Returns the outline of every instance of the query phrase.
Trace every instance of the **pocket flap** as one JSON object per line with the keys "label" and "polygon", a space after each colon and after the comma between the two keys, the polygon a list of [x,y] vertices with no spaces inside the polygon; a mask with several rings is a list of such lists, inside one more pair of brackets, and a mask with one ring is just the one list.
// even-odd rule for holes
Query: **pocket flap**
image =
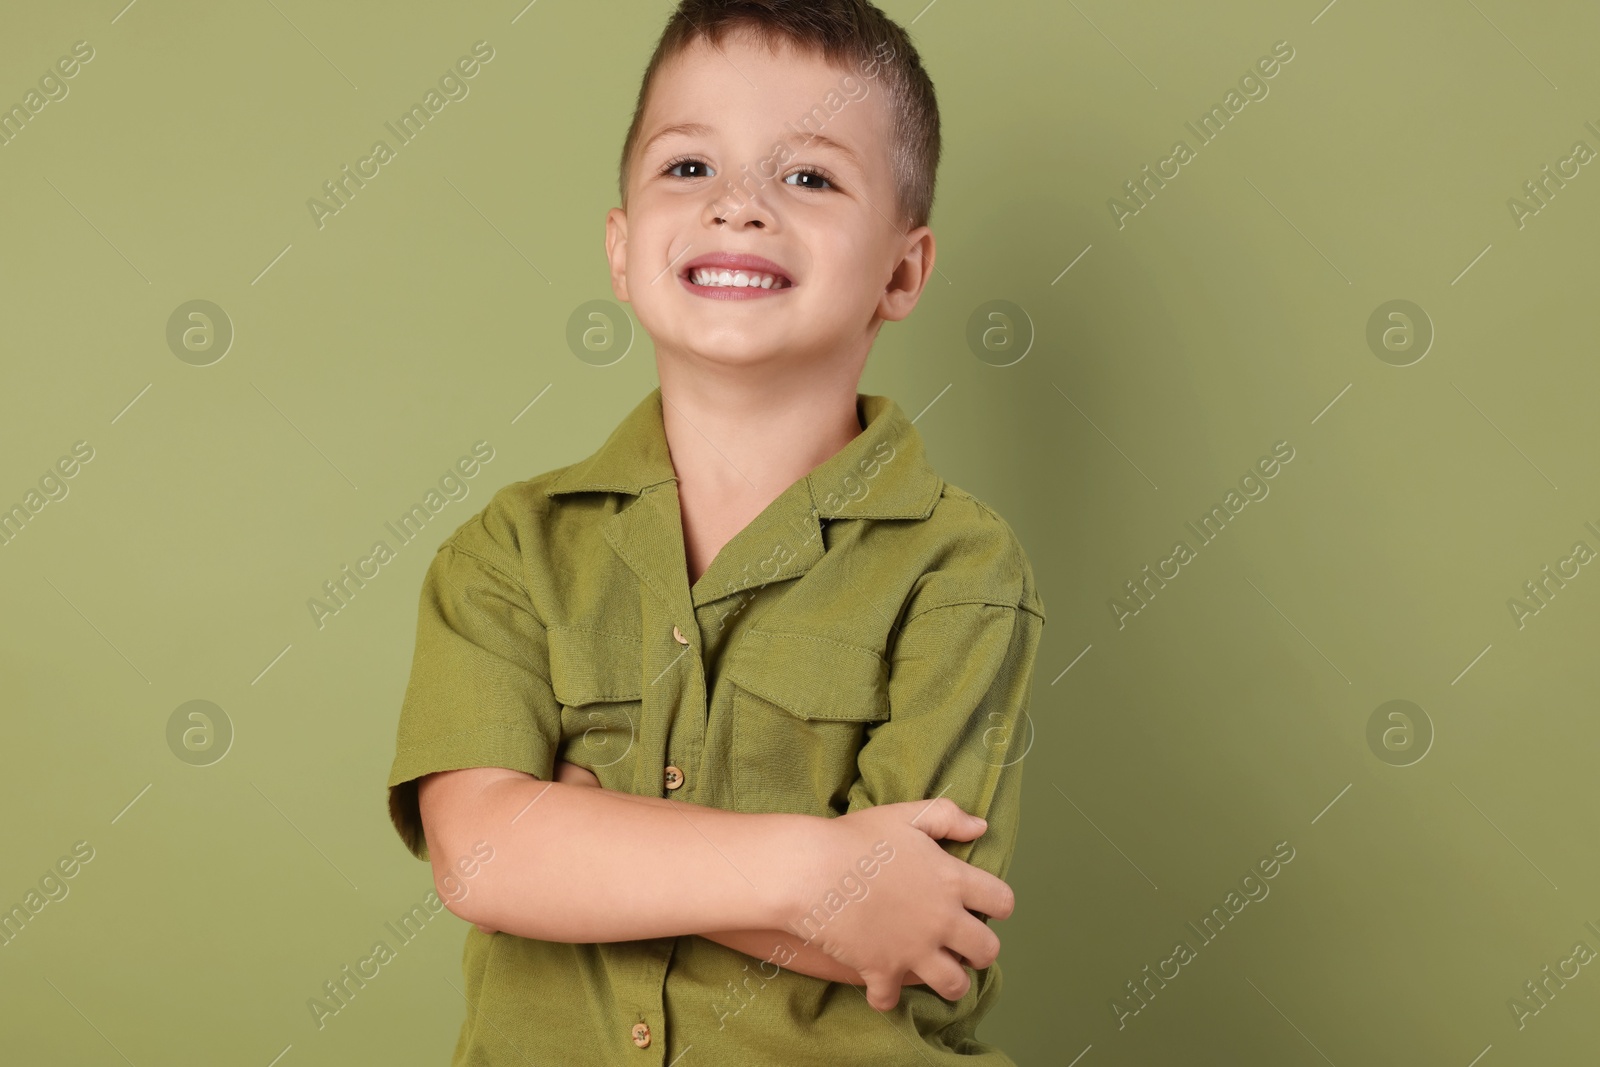
{"label": "pocket flap", "polygon": [[890,711],[887,692],[887,665],[880,655],[870,650],[804,634],[751,630],[743,637],[725,669],[725,677],[743,689],[781,707],[797,717],[810,720],[876,721],[888,718]]}
{"label": "pocket flap", "polygon": [[563,705],[571,707],[601,701],[642,700],[642,642],[639,638],[578,628],[552,627],[547,630],[551,685],[556,697]]}

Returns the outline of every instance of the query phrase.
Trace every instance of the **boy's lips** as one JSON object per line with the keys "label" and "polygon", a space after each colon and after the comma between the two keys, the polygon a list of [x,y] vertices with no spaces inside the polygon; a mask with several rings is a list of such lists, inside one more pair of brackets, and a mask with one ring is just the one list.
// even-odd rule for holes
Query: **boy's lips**
{"label": "boy's lips", "polygon": [[[771,260],[754,254],[723,252],[715,252],[700,256],[688,262],[679,272],[680,279],[691,291],[704,295],[718,294],[769,295],[796,287],[797,283],[785,268]],[[763,289],[758,285],[747,287],[724,286],[720,287],[696,285],[692,279],[695,272],[703,269],[713,269],[732,273],[742,271],[749,275],[771,274],[775,280],[771,289]]]}

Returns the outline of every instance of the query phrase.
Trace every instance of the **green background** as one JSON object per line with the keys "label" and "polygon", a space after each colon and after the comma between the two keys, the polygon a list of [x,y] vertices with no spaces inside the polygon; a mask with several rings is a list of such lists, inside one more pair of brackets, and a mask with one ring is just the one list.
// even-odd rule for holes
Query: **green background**
{"label": "green background", "polygon": [[[1596,779],[1600,566],[1590,564],[1520,627],[1507,602],[1600,527],[1594,326],[1600,163],[1589,163],[1520,228],[1506,201],[1600,126],[1599,9],[1570,2],[1117,4],[890,0],[882,7],[911,31],[941,96],[946,151],[934,215],[938,268],[915,315],[883,332],[861,384],[915,414],[937,470],[1006,516],[1031,555],[1049,617],[1035,675],[1014,918],[1002,924],[1005,993],[981,1033],[1023,1064],[1562,1065],[1594,1061],[1600,965],[1587,965],[1520,1028],[1507,1002],[1600,928]],[[443,912],[319,1032],[305,1004],[432,888],[389,826],[383,798],[423,572],[434,547],[503,485],[586,457],[657,380],[647,336],[605,367],[567,347],[568,317],[589,300],[609,300],[602,217],[615,202],[615,160],[667,3],[211,4],[112,1],[8,11],[0,41],[0,105],[15,102],[78,40],[96,55],[0,154],[4,387],[0,410],[0,505],[11,506],[80,439],[95,456],[0,554],[5,846],[0,906],[11,907],[80,839],[95,855],[0,955],[5,1058],[15,1063],[446,1063],[461,1020],[461,920]],[[470,488],[319,631],[305,604],[480,439],[496,450]],[[319,230],[305,205],[479,39],[496,50],[469,88]],[[1109,606],[1280,440],[1295,458],[1125,626]],[[168,348],[168,318],[197,298],[222,307],[236,334],[224,359],[195,367]],[[191,699],[220,706],[235,734],[223,760],[191,767],[168,746],[168,720]],[[1280,40],[1295,54],[1210,145],[1186,131]],[[1188,931],[1282,840],[1296,856],[1210,945]],[[1437,335],[1419,361],[1368,346],[1368,318],[1397,298],[1420,306]],[[1196,156],[1120,229],[1106,202],[1182,137]],[[1182,938],[1197,956],[1121,1027],[1111,1003]],[[1014,364],[965,340],[990,301],[1010,301]],[[1369,744],[1369,721],[1390,700],[1413,702],[1411,744]]]}

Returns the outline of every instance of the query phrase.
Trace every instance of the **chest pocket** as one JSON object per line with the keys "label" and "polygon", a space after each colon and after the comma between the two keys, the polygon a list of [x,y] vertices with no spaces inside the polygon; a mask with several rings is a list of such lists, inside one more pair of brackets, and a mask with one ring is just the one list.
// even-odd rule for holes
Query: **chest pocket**
{"label": "chest pocket", "polygon": [[633,781],[642,711],[642,641],[637,637],[578,628],[552,627],[547,630],[551,687],[562,708],[562,739],[558,758],[593,771],[604,788],[629,790]]}
{"label": "chest pocket", "polygon": [[890,718],[886,663],[874,651],[807,635],[751,630],[745,635],[724,669],[724,678],[733,684],[731,742],[733,794],[736,811],[781,812],[833,816],[847,810],[849,789],[857,777],[856,754],[865,742],[869,724]]}

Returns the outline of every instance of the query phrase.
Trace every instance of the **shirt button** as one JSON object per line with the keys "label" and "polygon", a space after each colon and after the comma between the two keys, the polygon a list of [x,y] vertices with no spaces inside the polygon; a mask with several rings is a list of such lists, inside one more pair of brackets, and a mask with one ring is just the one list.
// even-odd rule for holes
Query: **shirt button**
{"label": "shirt button", "polygon": [[650,1042],[650,1031],[648,1025],[642,1021],[634,1024],[631,1031],[632,1039],[636,1046],[643,1048],[647,1047]]}
{"label": "shirt button", "polygon": [[686,645],[689,643],[688,638],[684,636],[678,627],[674,625],[672,632],[674,638],[678,643]]}
{"label": "shirt button", "polygon": [[683,774],[680,768],[670,765],[665,768],[665,784],[667,789],[672,790],[676,790],[682,785],[684,778]]}

